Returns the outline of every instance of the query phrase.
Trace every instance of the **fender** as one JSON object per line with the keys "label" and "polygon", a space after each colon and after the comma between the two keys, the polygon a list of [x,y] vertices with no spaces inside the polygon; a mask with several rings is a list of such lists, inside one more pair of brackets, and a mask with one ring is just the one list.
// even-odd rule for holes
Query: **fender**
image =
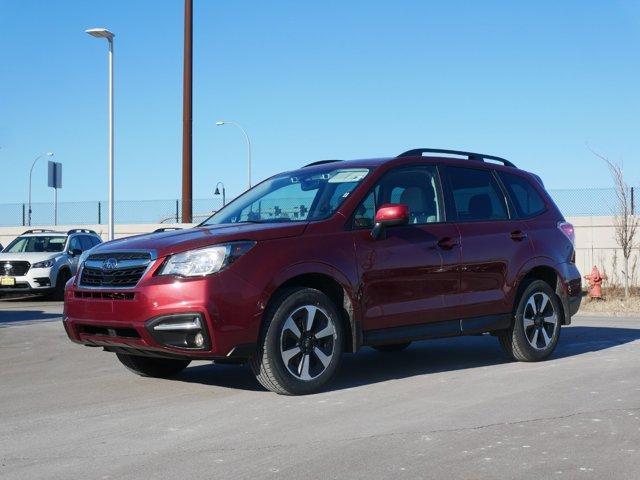
{"label": "fender", "polygon": [[362,343],[362,330],[360,318],[361,314],[359,304],[355,301],[354,287],[348,276],[333,266],[323,262],[303,262],[291,265],[279,271],[272,279],[264,291],[261,302],[261,309],[263,314],[270,299],[278,288],[291,279],[301,275],[317,274],[324,275],[333,279],[342,287],[345,294],[345,299],[344,303],[341,307],[347,312],[352,335],[352,348],[354,352],[358,350]]}
{"label": "fender", "polygon": [[566,325],[570,324],[571,318],[571,313],[567,295],[562,286],[564,284],[564,280],[559,271],[557,262],[547,256],[535,256],[528,260],[520,269],[514,280],[514,287],[513,291],[516,292],[513,297],[514,309],[517,296],[517,292],[519,292],[522,281],[530,271],[537,267],[545,267],[549,268],[555,272],[557,279],[555,291],[559,298],[563,309],[563,320],[562,324]]}

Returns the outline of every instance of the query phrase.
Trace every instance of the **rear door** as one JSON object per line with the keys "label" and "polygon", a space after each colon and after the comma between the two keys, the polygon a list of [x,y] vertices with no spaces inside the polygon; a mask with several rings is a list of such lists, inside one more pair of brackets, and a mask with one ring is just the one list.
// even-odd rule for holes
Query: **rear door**
{"label": "rear door", "polygon": [[[359,207],[353,220],[354,238],[360,281],[359,287],[362,309],[364,313],[363,326],[365,330],[380,329],[458,319],[460,240],[455,224],[444,222],[444,205],[437,168],[434,164],[396,168],[385,174]],[[410,212],[410,224],[402,226],[387,228],[383,236],[375,240],[370,236],[376,208],[385,203],[400,203],[408,205]]]}
{"label": "rear door", "polygon": [[505,194],[493,170],[488,168],[458,167],[448,166],[446,172],[450,208],[456,216],[456,220],[461,239],[461,301],[460,310],[461,318],[492,316],[511,312],[517,275],[521,267],[533,254],[531,243],[527,236],[526,225],[510,212],[510,206]]}

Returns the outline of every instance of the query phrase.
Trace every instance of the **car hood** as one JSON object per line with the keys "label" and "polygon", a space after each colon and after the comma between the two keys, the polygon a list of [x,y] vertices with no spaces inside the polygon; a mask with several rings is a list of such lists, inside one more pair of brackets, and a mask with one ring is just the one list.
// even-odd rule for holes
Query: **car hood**
{"label": "car hood", "polygon": [[305,230],[307,222],[291,224],[263,224],[247,223],[219,225],[145,234],[133,236],[102,243],[92,249],[92,253],[106,253],[112,251],[135,250],[155,250],[159,257],[181,252],[188,250],[226,242],[244,240],[253,240],[257,241],[291,237],[301,235]]}
{"label": "car hood", "polygon": [[0,253],[0,264],[7,261],[27,261],[31,264],[42,261],[55,258],[58,256],[63,255],[64,252],[33,252],[31,253]]}

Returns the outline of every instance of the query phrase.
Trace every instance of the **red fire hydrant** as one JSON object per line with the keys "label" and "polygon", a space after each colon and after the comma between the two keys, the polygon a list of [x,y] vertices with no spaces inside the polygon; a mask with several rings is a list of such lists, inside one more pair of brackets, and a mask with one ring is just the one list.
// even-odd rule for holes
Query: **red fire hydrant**
{"label": "red fire hydrant", "polygon": [[604,278],[601,274],[596,266],[593,266],[592,270],[590,274],[584,277],[589,283],[588,290],[589,298],[602,299],[602,282]]}

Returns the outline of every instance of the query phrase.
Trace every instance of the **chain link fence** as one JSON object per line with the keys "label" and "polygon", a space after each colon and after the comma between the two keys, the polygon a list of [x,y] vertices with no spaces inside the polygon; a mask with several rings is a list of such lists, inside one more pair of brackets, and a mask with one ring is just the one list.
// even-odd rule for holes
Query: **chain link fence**
{"label": "chain link fence", "polygon": [[[181,223],[182,202],[178,200],[134,200],[130,201],[114,201],[114,216],[118,224],[170,223]],[[57,225],[73,225],[106,224],[108,219],[108,201],[83,201],[81,202],[59,202],[57,212]],[[28,204],[24,203],[17,204],[0,204],[0,226],[24,226],[29,225]],[[32,203],[31,226],[47,226],[54,225],[55,214],[53,203]],[[193,199],[193,219],[195,223],[203,220],[222,207],[222,201],[218,199]]]}
{"label": "chain link fence", "polygon": [[[589,188],[585,189],[562,189],[548,190],[552,197],[565,216],[603,216],[614,215],[618,209],[618,198],[614,188]],[[181,223],[181,200],[173,200],[150,200],[116,201],[114,214],[117,224],[172,223]],[[107,201],[83,201],[81,202],[62,202],[58,203],[57,225],[69,225],[107,224],[108,206]],[[0,226],[23,226],[29,224],[27,203],[13,203],[11,204],[0,204]],[[200,222],[222,207],[221,198],[193,199],[193,222]],[[32,203],[31,226],[48,226],[54,224],[54,203]],[[637,207],[635,200],[636,189],[631,187],[629,197],[631,212],[636,213]],[[268,206],[277,217],[278,206]],[[296,216],[298,212],[295,208],[291,215]]]}

